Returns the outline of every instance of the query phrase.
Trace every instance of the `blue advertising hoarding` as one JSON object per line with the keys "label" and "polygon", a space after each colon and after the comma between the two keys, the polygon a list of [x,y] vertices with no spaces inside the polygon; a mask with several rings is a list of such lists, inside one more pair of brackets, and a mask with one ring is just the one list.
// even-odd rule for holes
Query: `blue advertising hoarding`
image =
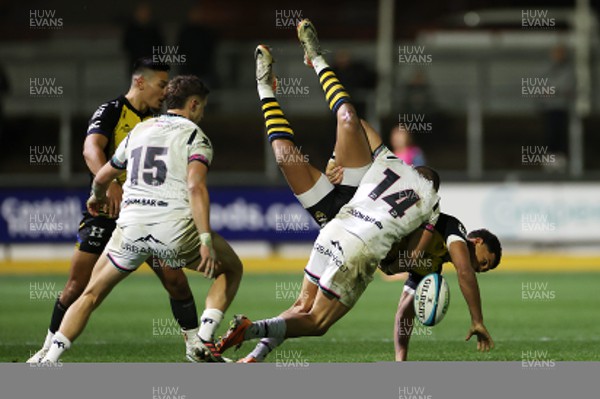
{"label": "blue advertising hoarding", "polygon": [[[211,188],[211,224],[214,230],[220,233],[228,240],[264,240],[272,242],[311,241],[315,239],[318,233],[318,226],[306,212],[287,188],[261,188]],[[90,189],[0,189],[0,243],[74,242],[78,227]]]}

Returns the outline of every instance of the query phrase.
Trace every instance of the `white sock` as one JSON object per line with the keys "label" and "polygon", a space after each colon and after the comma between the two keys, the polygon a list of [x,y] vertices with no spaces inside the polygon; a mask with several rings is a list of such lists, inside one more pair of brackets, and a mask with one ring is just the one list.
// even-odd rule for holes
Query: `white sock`
{"label": "white sock", "polygon": [[219,325],[223,319],[223,312],[218,309],[213,308],[211,309],[205,309],[200,318],[201,325],[200,330],[198,334],[201,339],[205,341],[214,341],[214,335]]}
{"label": "white sock", "polygon": [[257,82],[257,89],[259,96],[261,100],[265,98],[274,98],[275,96],[274,92],[273,91],[273,87],[267,83]]}
{"label": "white sock", "polygon": [[286,329],[286,324],[284,319],[280,317],[273,317],[275,318],[261,320],[254,322],[250,327],[246,329],[244,336],[245,340],[257,338],[262,338],[266,337],[271,338],[277,338],[282,339],[285,337]]}
{"label": "white sock", "polygon": [[47,353],[42,362],[49,362],[56,363],[64,352],[69,349],[71,345],[71,341],[66,337],[59,331],[54,334],[51,345]]}
{"label": "white sock", "polygon": [[284,342],[284,338],[262,338],[255,348],[249,355],[255,358],[260,362],[264,361],[268,354]]}
{"label": "white sock", "polygon": [[319,55],[312,60],[311,61],[314,69],[317,74],[317,75],[324,69],[329,67],[328,63],[327,63],[322,55]]}
{"label": "white sock", "polygon": [[42,349],[49,349],[52,343],[52,340],[54,336],[54,332],[53,334],[50,330],[48,330],[44,343]]}

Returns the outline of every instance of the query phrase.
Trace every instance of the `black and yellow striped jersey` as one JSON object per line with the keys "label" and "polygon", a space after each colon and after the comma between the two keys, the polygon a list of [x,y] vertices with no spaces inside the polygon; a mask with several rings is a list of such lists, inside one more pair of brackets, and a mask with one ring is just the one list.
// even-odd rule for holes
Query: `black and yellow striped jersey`
{"label": "black and yellow striped jersey", "polygon": [[[143,113],[134,108],[124,95],[122,95],[113,100],[100,105],[90,119],[87,132],[87,135],[94,134],[101,134],[108,138],[108,144],[104,150],[106,158],[109,161],[113,154],[120,143],[138,123],[153,116],[153,112],[149,110]],[[126,177],[124,172],[119,178],[120,183],[123,184]]]}

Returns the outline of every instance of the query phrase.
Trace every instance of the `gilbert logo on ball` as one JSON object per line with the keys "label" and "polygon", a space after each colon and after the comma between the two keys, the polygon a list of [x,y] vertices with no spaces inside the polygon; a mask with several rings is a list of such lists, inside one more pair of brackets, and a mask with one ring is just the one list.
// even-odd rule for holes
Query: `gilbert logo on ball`
{"label": "gilbert logo on ball", "polygon": [[417,287],[414,300],[415,313],[419,321],[426,326],[433,326],[439,323],[444,317],[448,309],[450,297],[448,284],[442,276],[436,273],[432,273],[424,277]]}

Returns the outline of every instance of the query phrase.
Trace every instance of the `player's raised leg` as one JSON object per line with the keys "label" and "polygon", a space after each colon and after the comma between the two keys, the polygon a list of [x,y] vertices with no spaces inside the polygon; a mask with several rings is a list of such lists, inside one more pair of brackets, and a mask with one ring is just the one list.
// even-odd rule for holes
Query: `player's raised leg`
{"label": "player's raised leg", "polygon": [[42,362],[57,362],[64,351],[70,348],[71,344],[81,333],[85,327],[93,310],[97,308],[114,287],[130,273],[118,269],[112,265],[108,257],[109,256],[103,255],[99,259],[94,269],[89,283],[83,293],[68,309],[58,331],[53,337],[52,344],[48,352],[42,360]]}
{"label": "player's raised leg", "polygon": [[327,104],[337,119],[337,129],[335,149],[336,164],[345,168],[343,184],[351,185],[356,180],[360,181],[365,170],[360,170],[371,164],[371,151],[367,138],[355,109],[351,102],[350,97],[333,70],[324,59],[315,27],[310,20],[304,19],[299,24],[297,28],[298,37],[304,49],[305,63],[314,68],[324,92]]}
{"label": "player's raised leg", "polygon": [[257,91],[260,98],[268,139],[270,143],[278,165],[295,195],[304,193],[313,187],[322,176],[322,173],[307,162],[306,158],[299,148],[294,144],[294,132],[274,95],[275,77],[273,70],[273,59],[268,47],[264,45],[258,45],[255,52]]}

